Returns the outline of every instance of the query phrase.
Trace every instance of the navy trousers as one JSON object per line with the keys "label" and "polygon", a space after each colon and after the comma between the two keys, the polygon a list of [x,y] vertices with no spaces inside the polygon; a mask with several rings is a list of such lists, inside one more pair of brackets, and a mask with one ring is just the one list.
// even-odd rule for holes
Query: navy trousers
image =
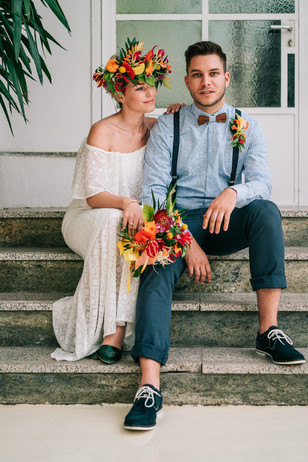
{"label": "navy trousers", "polygon": [[[227,255],[248,247],[251,277],[251,283],[253,290],[265,288],[286,288],[286,283],[284,263],[284,246],[280,212],[273,202],[262,200],[256,200],[242,208],[235,208],[231,215],[228,231],[222,231],[218,234],[211,234],[206,230],[202,229],[203,216],[207,209],[188,210],[184,220],[193,236],[207,255]],[[150,358],[164,365],[167,361],[170,344],[170,327],[172,298],[174,287],[186,268],[185,260],[181,256],[175,262],[164,267],[156,266],[147,268],[141,277],[136,309],[136,327],[135,342],[131,354],[136,363],[140,357]]]}

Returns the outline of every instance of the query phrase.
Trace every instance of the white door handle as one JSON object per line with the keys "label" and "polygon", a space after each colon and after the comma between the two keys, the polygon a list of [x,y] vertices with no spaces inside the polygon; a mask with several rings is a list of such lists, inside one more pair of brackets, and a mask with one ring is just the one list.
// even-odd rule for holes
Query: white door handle
{"label": "white door handle", "polygon": [[289,25],[272,25],[270,26],[272,30],[287,30],[291,32],[293,30],[293,26]]}

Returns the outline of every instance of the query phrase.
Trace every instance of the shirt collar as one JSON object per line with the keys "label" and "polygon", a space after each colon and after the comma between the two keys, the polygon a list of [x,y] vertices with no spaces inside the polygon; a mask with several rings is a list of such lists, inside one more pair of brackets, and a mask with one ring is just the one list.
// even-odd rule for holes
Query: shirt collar
{"label": "shirt collar", "polygon": [[200,115],[204,115],[210,117],[210,121],[212,117],[214,121],[215,119],[215,118],[217,115],[225,112],[228,113],[228,105],[225,103],[216,113],[212,114],[206,113],[208,112],[203,111],[197,107],[193,102],[190,106],[191,111],[195,116],[197,119],[199,116]]}

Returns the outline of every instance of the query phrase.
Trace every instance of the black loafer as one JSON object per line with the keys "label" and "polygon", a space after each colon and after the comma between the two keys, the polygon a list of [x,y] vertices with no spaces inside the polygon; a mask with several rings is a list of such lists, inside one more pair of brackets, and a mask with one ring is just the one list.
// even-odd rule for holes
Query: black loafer
{"label": "black loafer", "polygon": [[108,345],[103,345],[99,348],[98,353],[98,358],[105,363],[110,364],[112,364],[120,360],[122,354],[121,350],[115,347]]}

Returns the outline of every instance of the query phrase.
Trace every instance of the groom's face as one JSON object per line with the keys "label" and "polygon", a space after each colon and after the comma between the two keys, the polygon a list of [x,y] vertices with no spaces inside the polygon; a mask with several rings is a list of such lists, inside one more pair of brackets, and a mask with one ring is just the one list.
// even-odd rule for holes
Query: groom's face
{"label": "groom's face", "polygon": [[208,55],[200,55],[192,57],[188,70],[188,75],[185,76],[185,83],[197,107],[208,113],[213,114],[219,110],[223,106],[225,97],[225,90],[228,86],[230,81],[230,75],[228,72],[224,72],[223,63],[219,56],[214,54]]}

